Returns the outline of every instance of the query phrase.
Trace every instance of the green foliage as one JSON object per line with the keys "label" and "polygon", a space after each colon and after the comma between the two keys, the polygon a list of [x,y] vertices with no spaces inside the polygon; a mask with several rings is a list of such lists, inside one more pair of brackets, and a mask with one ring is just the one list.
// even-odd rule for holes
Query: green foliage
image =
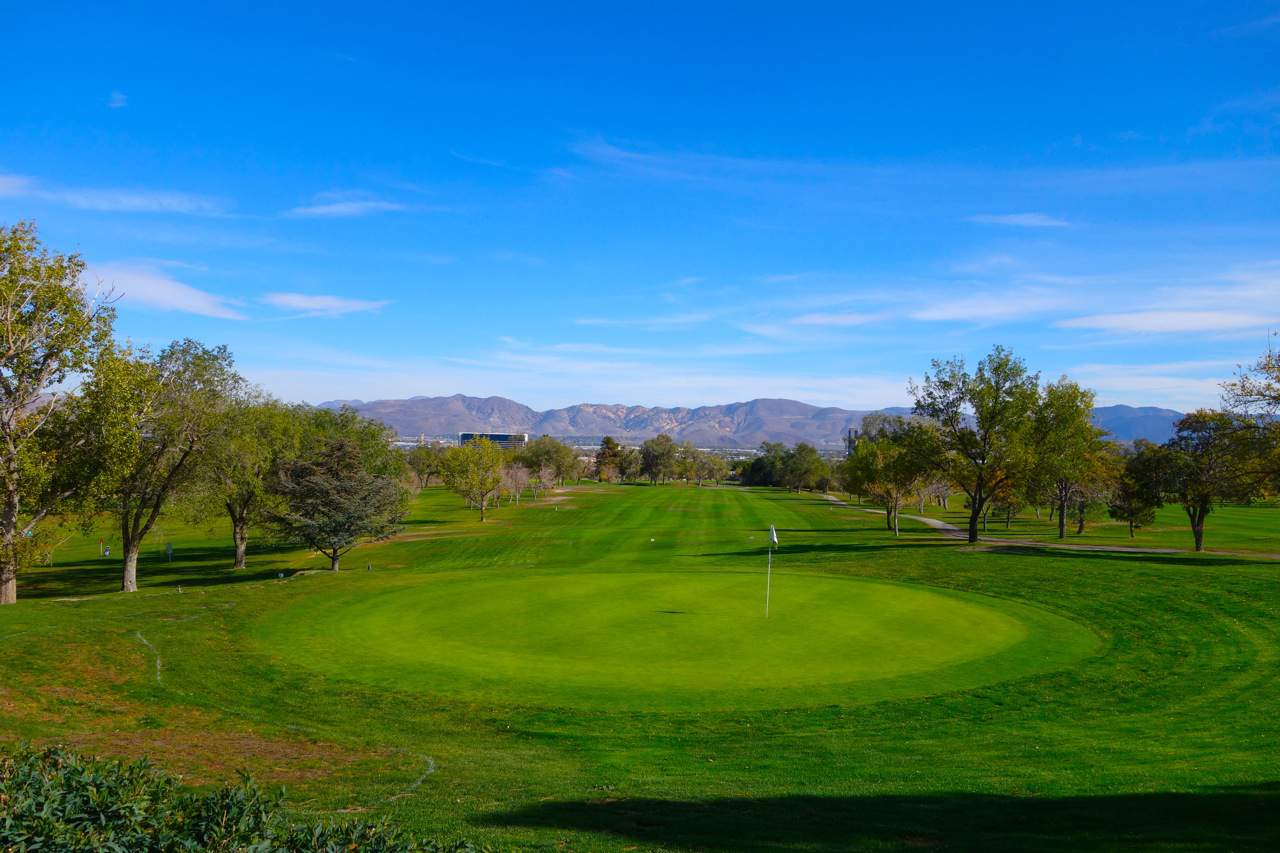
{"label": "green foliage", "polygon": [[611,436],[604,436],[595,459],[597,477],[603,481],[608,481],[620,477],[624,450],[621,445]]}
{"label": "green foliage", "polygon": [[961,357],[946,361],[935,360],[921,385],[911,384],[910,389],[915,401],[915,413],[937,424],[938,451],[933,457],[935,470],[966,492],[970,503],[969,542],[978,541],[978,523],[990,499],[1007,484],[1019,482],[1029,464],[1033,417],[1039,398],[1038,375],[1029,373],[1023,361],[998,345],[969,374]]}
{"label": "green foliage", "polygon": [[359,443],[346,437],[329,437],[317,448],[281,466],[274,489],[284,499],[285,509],[272,514],[271,522],[286,538],[300,542],[330,558],[333,571],[338,571],[340,557],[361,541],[386,539],[398,531],[407,507],[407,495],[398,480],[378,472],[379,457],[367,461],[366,451]]}
{"label": "green foliage", "polygon": [[1162,504],[1160,462],[1160,449],[1145,441],[1139,441],[1132,452],[1123,458],[1123,468],[1118,477],[1108,505],[1108,512],[1111,518],[1128,523],[1129,535],[1132,539],[1136,529],[1152,524],[1155,520],[1157,510]]}
{"label": "green foliage", "polygon": [[409,450],[405,456],[408,467],[413,473],[417,485],[420,489],[429,486],[433,477],[443,477],[446,448],[438,445],[419,445]]}
{"label": "green foliage", "polygon": [[925,487],[930,469],[931,432],[929,427],[900,418],[886,418],[867,425],[864,421],[864,432],[849,455],[838,466],[838,475],[844,490],[869,497],[885,510],[886,526],[897,534],[899,512],[903,504]]}
{"label": "green foliage", "polygon": [[24,557],[23,542],[43,517],[73,495],[93,477],[93,466],[85,466],[86,431],[65,429],[83,410],[80,399],[71,404],[54,390],[72,374],[88,370],[110,340],[114,311],[82,287],[83,260],[77,255],[51,254],[40,244],[34,224],[22,221],[11,228],[0,227],[0,605],[16,601],[16,576]]}
{"label": "green foliage", "polygon": [[187,791],[174,778],[142,761],[127,763],[85,757],[58,747],[37,750],[23,747],[0,757],[0,849],[7,851],[118,851],[122,853],[176,853],[180,851],[244,851],[248,853],[314,853],[358,850],[379,853],[427,853],[476,850],[465,842],[448,845],[418,839],[385,822],[298,824],[288,821],[281,810],[283,792],[265,792],[245,775],[238,784],[224,785],[206,794]]}
{"label": "green foliage", "polygon": [[1202,551],[1205,520],[1216,505],[1226,501],[1245,501],[1257,496],[1261,492],[1262,476],[1255,462],[1258,452],[1257,433],[1246,419],[1224,412],[1199,409],[1183,417],[1176,425],[1174,435],[1163,446],[1157,467],[1159,483],[1166,500],[1178,503],[1184,508],[1191,526],[1196,550]]}
{"label": "green foliage", "polygon": [[669,435],[661,434],[642,443],[640,450],[640,473],[655,484],[667,480],[675,474],[677,458],[677,446]]}
{"label": "green foliage", "polygon": [[[444,456],[443,475],[446,485],[480,511],[480,521],[484,520],[489,503],[502,487],[506,455],[500,446],[486,438],[481,438],[460,447],[450,448]],[[549,462],[542,467],[551,467]]]}
{"label": "green foliage", "polygon": [[528,443],[518,455],[518,461],[536,477],[545,472],[550,472],[550,477],[561,483],[575,475],[577,471],[577,459],[572,448],[552,437],[544,435]]}

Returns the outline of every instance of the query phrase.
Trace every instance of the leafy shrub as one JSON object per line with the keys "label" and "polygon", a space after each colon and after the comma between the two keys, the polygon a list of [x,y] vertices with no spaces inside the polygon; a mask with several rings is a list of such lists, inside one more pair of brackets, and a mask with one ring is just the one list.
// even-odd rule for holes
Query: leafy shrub
{"label": "leafy shrub", "polygon": [[446,845],[415,838],[385,822],[294,824],[284,817],[281,807],[283,792],[265,792],[243,773],[239,783],[201,794],[182,788],[175,778],[143,761],[129,763],[85,757],[58,747],[36,750],[25,747],[0,756],[0,853],[27,853],[31,851],[105,851],[163,853],[174,851],[247,851],[251,853],[308,853],[358,851],[373,853],[468,853],[479,849],[465,842]]}

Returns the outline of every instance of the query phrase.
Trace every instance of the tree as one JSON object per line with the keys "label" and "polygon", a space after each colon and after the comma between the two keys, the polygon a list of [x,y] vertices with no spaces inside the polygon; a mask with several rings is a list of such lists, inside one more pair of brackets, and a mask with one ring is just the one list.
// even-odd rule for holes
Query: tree
{"label": "tree", "polygon": [[642,461],[640,450],[632,446],[624,449],[619,458],[619,477],[622,482],[630,481],[641,475]]}
{"label": "tree", "polygon": [[502,475],[502,488],[506,490],[517,505],[524,490],[529,486],[529,472],[524,466],[517,463],[509,463],[503,466]]}
{"label": "tree", "polygon": [[967,372],[962,358],[932,362],[932,373],[926,376],[922,385],[910,384],[915,413],[936,423],[939,446],[931,461],[937,471],[964,491],[969,501],[968,542],[978,542],[979,524],[990,498],[1009,481],[1014,482],[1026,466],[1029,433],[1038,395],[1038,374],[1028,374],[1024,363],[1003,347],[997,346],[978,365],[973,374]]}
{"label": "tree", "polygon": [[1129,538],[1134,538],[1136,528],[1154,523],[1157,508],[1162,506],[1160,472],[1160,449],[1145,440],[1139,440],[1135,445],[1134,450],[1124,457],[1122,470],[1112,491],[1108,507],[1110,518],[1128,523]]}
{"label": "tree", "polygon": [[752,459],[742,474],[743,485],[752,486],[774,486],[781,485],[783,481],[783,467],[789,449],[783,443],[766,441],[761,444],[756,457]]}
{"label": "tree", "polygon": [[868,496],[885,510],[886,527],[898,535],[900,507],[923,486],[929,469],[929,460],[921,447],[926,427],[898,418],[873,434],[862,436],[851,453],[839,466],[840,478],[845,490]]}
{"label": "tree", "polygon": [[544,468],[548,468],[554,471],[554,480],[562,485],[566,479],[571,478],[576,470],[576,456],[572,448],[552,437],[544,435],[528,443],[519,454],[519,459],[532,474]]}
{"label": "tree", "polygon": [[409,450],[406,456],[407,463],[414,476],[419,489],[429,486],[432,478],[442,476],[444,452],[445,448],[435,445],[418,445]]}
{"label": "tree", "polygon": [[1161,459],[1161,480],[1166,499],[1179,503],[1186,513],[1192,529],[1196,552],[1204,551],[1204,523],[1216,504],[1233,500],[1248,500],[1256,495],[1261,479],[1251,460],[1256,436],[1251,430],[1243,428],[1239,417],[1221,411],[1199,410],[1186,415],[1176,424],[1174,436],[1164,444]]}
{"label": "tree", "polygon": [[3,492],[0,514],[0,605],[16,602],[17,578],[24,545],[42,520],[79,489],[94,472],[77,463],[91,457],[78,455],[88,436],[84,431],[63,431],[55,441],[47,441],[58,428],[72,422],[66,397],[53,391],[73,374],[88,370],[109,341],[113,315],[108,299],[96,300],[82,286],[83,261],[76,255],[51,254],[41,246],[34,224],[21,222],[11,228],[0,227],[0,488]]}
{"label": "tree", "polygon": [[607,481],[618,474],[621,469],[621,463],[624,451],[621,445],[612,436],[604,436],[595,458],[595,465],[598,478],[602,481]]}
{"label": "tree", "polygon": [[1040,395],[1031,420],[1031,454],[1028,476],[1033,485],[1028,491],[1048,496],[1057,512],[1059,539],[1065,538],[1068,507],[1076,507],[1082,499],[1086,502],[1091,489],[1105,474],[1105,467],[1099,464],[1104,432],[1091,422],[1095,395],[1064,376],[1055,383],[1047,384]]}
{"label": "tree", "polygon": [[272,514],[271,522],[288,539],[299,542],[329,558],[331,571],[339,571],[341,557],[363,540],[387,539],[398,531],[407,506],[407,494],[396,478],[371,470],[363,451],[359,443],[347,437],[324,437],[318,446],[299,458],[288,461],[280,467],[274,489],[284,500],[285,508]]}
{"label": "tree", "polygon": [[1280,490],[1280,353],[1270,348],[1253,365],[1237,374],[1236,378],[1224,386],[1226,406],[1240,418],[1241,423],[1256,433],[1257,465],[1260,474],[1269,480],[1273,489]]}
{"label": "tree", "polygon": [[305,426],[304,415],[297,410],[265,397],[257,391],[250,391],[231,401],[208,446],[204,468],[207,472],[206,481],[212,496],[228,515],[231,524],[234,553],[233,569],[245,568],[250,526],[267,520],[270,513],[275,473],[281,466],[299,453]]}
{"label": "tree", "polygon": [[481,438],[460,447],[450,448],[445,456],[444,475],[445,484],[480,512],[480,521],[484,522],[489,501],[502,486],[504,469],[507,459],[501,447],[488,439]]}
{"label": "tree", "polygon": [[677,448],[671,437],[665,434],[661,434],[642,443],[640,450],[641,465],[640,472],[649,479],[651,483],[655,484],[671,477],[675,467]]}
{"label": "tree", "polygon": [[103,463],[109,470],[111,499],[118,517],[122,543],[122,591],[133,592],[137,590],[137,560],[142,542],[173,495],[192,484],[198,474],[197,463],[221,428],[231,409],[231,401],[243,393],[243,379],[234,371],[231,355],[225,346],[211,348],[189,339],[175,342],[153,357],[144,351],[112,350],[100,357],[86,393],[100,411],[114,413],[116,420],[109,458]]}
{"label": "tree", "polygon": [[1269,349],[1253,365],[1239,372],[1235,378],[1224,385],[1225,397],[1229,409],[1240,414],[1280,415],[1280,352]]}
{"label": "tree", "polygon": [[780,473],[780,484],[797,492],[815,487],[819,479],[825,476],[829,477],[829,467],[812,445],[802,442],[786,452],[783,458]]}

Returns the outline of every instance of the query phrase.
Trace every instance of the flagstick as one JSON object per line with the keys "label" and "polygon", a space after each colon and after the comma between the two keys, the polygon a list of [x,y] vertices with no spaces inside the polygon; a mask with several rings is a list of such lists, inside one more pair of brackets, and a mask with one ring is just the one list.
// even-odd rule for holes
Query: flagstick
{"label": "flagstick", "polygon": [[768,554],[767,579],[766,591],[765,614],[766,619],[768,619],[771,588],[771,573],[772,551],[772,544],[770,542]]}

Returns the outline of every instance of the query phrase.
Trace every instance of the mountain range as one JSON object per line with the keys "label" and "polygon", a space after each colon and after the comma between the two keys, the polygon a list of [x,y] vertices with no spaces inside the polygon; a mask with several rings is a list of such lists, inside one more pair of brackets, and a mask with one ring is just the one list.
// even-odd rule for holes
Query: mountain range
{"label": "mountain range", "polygon": [[[792,444],[803,440],[819,447],[840,447],[849,428],[857,428],[867,414],[877,411],[903,415],[911,413],[908,407],[862,410],[822,407],[786,399],[756,399],[744,402],[690,408],[630,406],[617,404],[580,404],[542,412],[501,396],[478,398],[457,394],[445,397],[418,397],[369,401],[335,400],[319,404],[325,408],[353,407],[361,415],[385,423],[401,436],[453,436],[463,431],[524,433],[593,440],[608,434],[623,442],[637,442],[664,433],[702,447],[754,447],[767,440]],[[1170,409],[1116,405],[1094,408],[1093,421],[1120,442],[1143,438],[1160,443],[1169,437],[1180,413]]]}

